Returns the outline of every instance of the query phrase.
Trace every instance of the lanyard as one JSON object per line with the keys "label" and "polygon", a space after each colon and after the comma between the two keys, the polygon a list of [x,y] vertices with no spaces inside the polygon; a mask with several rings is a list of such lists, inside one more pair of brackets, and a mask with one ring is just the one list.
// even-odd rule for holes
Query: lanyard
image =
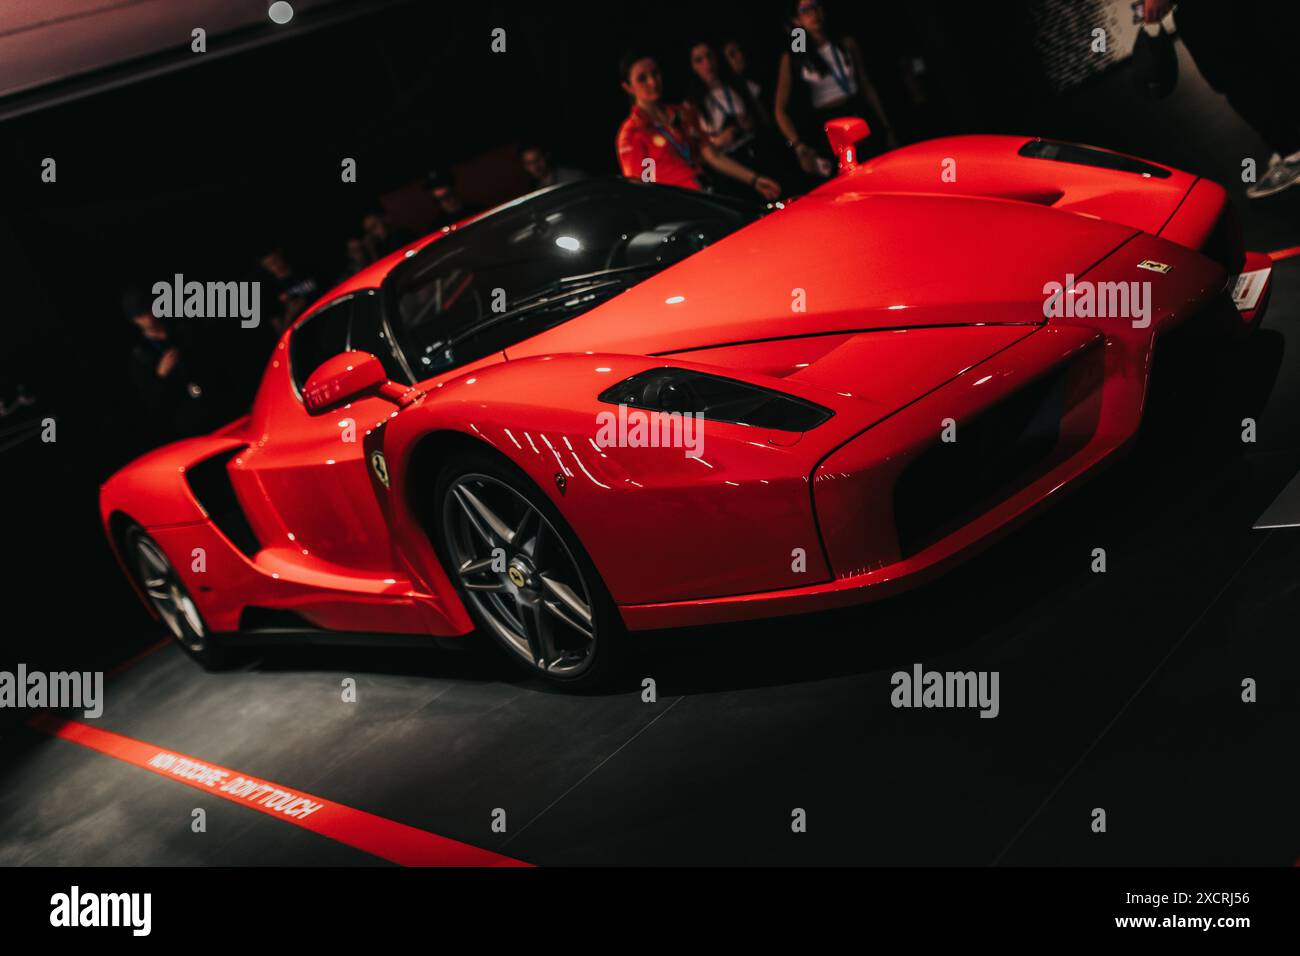
{"label": "lanyard", "polygon": [[725,104],[718,100],[716,91],[711,92],[710,96],[713,102],[723,113],[727,120],[737,118],[738,114],[735,103],[733,92],[730,87],[724,85],[722,88],[726,100]]}
{"label": "lanyard", "polygon": [[828,44],[830,51],[830,67],[833,78],[846,96],[853,95],[849,83],[850,76],[848,67],[841,59],[840,53],[836,45],[832,42]]}
{"label": "lanyard", "polygon": [[692,152],[689,141],[684,142],[679,142],[675,136],[661,123],[655,121],[654,126],[671,144],[685,162],[689,165],[693,163],[691,154]]}

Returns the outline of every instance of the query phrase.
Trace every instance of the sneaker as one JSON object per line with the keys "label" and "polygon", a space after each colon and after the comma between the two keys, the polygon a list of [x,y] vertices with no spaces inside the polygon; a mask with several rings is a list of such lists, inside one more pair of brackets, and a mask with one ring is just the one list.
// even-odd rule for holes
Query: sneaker
{"label": "sneaker", "polygon": [[1268,169],[1261,179],[1247,188],[1247,196],[1253,200],[1277,194],[1300,181],[1300,152],[1284,158],[1275,153],[1271,158]]}

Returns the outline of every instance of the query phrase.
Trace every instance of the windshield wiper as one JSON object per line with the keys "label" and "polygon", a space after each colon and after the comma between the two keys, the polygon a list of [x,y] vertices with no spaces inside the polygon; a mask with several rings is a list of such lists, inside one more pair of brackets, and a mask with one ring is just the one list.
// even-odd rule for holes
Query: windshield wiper
{"label": "windshield wiper", "polygon": [[662,270],[666,265],[662,263],[647,263],[638,265],[600,270],[589,273],[557,279],[518,299],[510,311],[515,311],[534,302],[571,290],[576,286],[581,287],[605,279],[612,280]]}
{"label": "windshield wiper", "polygon": [[520,299],[513,308],[474,323],[447,341],[446,347],[451,348],[501,323],[526,314],[569,303],[577,297],[604,290],[625,287],[643,273],[660,271],[664,266],[660,262],[605,270],[556,280]]}

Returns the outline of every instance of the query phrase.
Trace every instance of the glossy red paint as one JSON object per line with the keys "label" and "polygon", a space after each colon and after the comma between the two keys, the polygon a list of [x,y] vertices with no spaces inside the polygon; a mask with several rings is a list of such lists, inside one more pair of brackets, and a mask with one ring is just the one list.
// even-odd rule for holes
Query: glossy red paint
{"label": "glossy red paint", "polygon": [[833,152],[838,160],[840,173],[850,172],[857,168],[856,145],[870,135],[870,128],[866,121],[856,116],[830,120],[826,125],[826,132]]}
{"label": "glossy red paint", "polygon": [[[324,629],[461,635],[473,627],[423,525],[430,476],[414,471],[426,441],[450,457],[462,441],[489,447],[516,464],[559,509],[589,554],[631,629],[677,626],[809,611],[876,599],[940,573],[1056,498],[1135,439],[1146,403],[1152,366],[1168,334],[1195,319],[1224,342],[1258,324],[1266,302],[1240,316],[1231,307],[1231,275],[1270,261],[1243,250],[1222,188],[1176,169],[1159,176],[1021,156],[1026,137],[967,136],[916,144],[847,168],[838,178],[565,324],[411,388],[380,382],[364,356],[340,355],[315,372],[304,391],[348,403],[312,416],[289,379],[287,332],[269,362],[250,415],[212,435],[178,442],[144,456],[112,477],[101,490],[101,514],[115,544],[125,520],[145,526],[177,568],[212,630],[235,631],[248,608],[290,609]],[[806,399],[834,412],[828,422],[801,434],[706,421],[698,457],[677,448],[603,447],[597,441],[601,391],[633,374],[662,365],[708,371]],[[983,428],[1024,396],[1052,396],[1052,444],[996,493],[924,534],[900,526],[900,501],[939,443],[944,423]],[[1046,317],[1047,283],[1070,277],[1096,283],[1149,282],[1152,319]],[[250,555],[240,551],[197,502],[186,471],[224,453],[226,475],[258,546]],[[407,254],[444,234],[438,232],[355,276],[315,306],[378,284]],[[1164,274],[1137,268],[1145,259],[1171,266]],[[195,547],[206,553],[206,571],[190,567]],[[959,492],[966,476],[938,474]]]}
{"label": "glossy red paint", "polygon": [[1137,233],[1135,229],[1028,204],[975,197],[869,193],[856,189],[860,173],[843,177],[641,283],[620,296],[572,320],[506,350],[509,358],[590,350],[659,355],[738,343],[834,333],[962,325],[1043,323],[1043,284],[1050,279],[1064,280],[1067,271],[1081,275]]}
{"label": "glossy red paint", "polygon": [[330,358],[308,377],[303,389],[303,402],[309,414],[316,415],[323,414],[346,402],[369,397],[379,397],[399,405],[414,399],[413,390],[390,382],[382,363],[371,353],[349,351]]}

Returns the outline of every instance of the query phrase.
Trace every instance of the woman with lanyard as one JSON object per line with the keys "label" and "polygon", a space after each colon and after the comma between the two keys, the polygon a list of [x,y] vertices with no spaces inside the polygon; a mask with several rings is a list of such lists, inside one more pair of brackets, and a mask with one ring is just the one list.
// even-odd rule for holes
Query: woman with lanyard
{"label": "woman with lanyard", "polygon": [[746,146],[752,143],[758,126],[762,120],[756,100],[757,87],[736,77],[719,57],[711,43],[702,41],[690,46],[690,63],[693,75],[688,100],[697,112],[700,126],[715,148],[734,156]]}
{"label": "woman with lanyard", "polygon": [[625,177],[693,189],[704,189],[704,166],[747,185],[769,201],[779,198],[781,191],[779,184],[715,149],[701,130],[695,113],[689,104],[674,105],[662,102],[662,80],[656,60],[650,56],[638,53],[625,57],[620,65],[621,85],[633,100],[630,114],[619,129],[616,145],[621,171]]}
{"label": "woman with lanyard", "polygon": [[[824,140],[823,128],[826,121],[837,117],[859,115],[866,119],[872,130],[875,152],[879,152],[882,140],[891,148],[897,144],[881,101],[866,75],[859,46],[852,37],[838,35],[830,29],[820,0],[798,0],[792,26],[804,30],[804,52],[786,52],[780,61],[776,91],[775,114],[778,125],[787,138],[805,172],[827,175],[833,170]],[[809,108],[810,121],[806,124],[795,123],[796,90]],[[800,125],[807,125],[808,137],[801,135]]]}
{"label": "woman with lanyard", "polygon": [[747,57],[744,46],[734,34],[723,38],[721,49],[725,60],[732,74],[746,84],[755,101],[761,103],[763,99],[761,85],[749,77]]}

